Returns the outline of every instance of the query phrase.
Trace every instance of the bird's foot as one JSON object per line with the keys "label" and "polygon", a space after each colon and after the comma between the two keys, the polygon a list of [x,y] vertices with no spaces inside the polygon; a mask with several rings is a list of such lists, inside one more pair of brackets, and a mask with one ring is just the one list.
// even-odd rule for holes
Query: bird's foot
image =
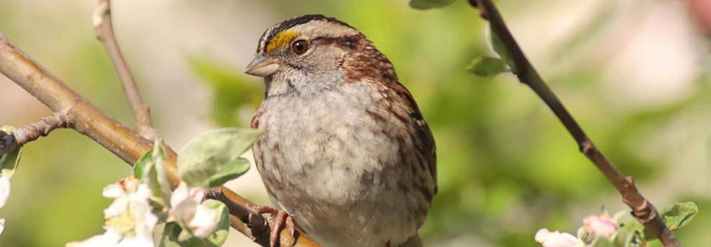
{"label": "bird's foot", "polygon": [[277,209],[269,206],[264,205],[260,205],[253,209],[260,214],[269,214],[271,218],[271,222],[270,247],[276,247],[279,240],[279,234],[282,228],[285,228],[289,233],[291,237],[290,241],[287,243],[287,246],[293,246],[296,241],[296,232],[295,225],[293,217],[289,215],[286,211]]}

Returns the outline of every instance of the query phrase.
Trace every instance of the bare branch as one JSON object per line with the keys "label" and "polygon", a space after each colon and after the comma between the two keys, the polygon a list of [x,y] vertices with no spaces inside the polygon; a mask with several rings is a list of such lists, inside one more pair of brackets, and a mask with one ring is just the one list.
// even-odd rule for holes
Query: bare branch
{"label": "bare branch", "polygon": [[634,184],[633,180],[620,172],[597,148],[547,85],[526,57],[507,27],[494,4],[489,0],[468,0],[472,6],[479,9],[482,17],[490,22],[492,31],[496,34],[506,48],[515,64],[515,72],[519,80],[533,89],[555,114],[577,142],[582,153],[586,155],[608,179],[620,193],[624,202],[632,209],[632,215],[658,238],[667,247],[677,247],[682,245],[663,222],[654,206],[647,199],[643,197]]}
{"label": "bare branch", "polygon": [[[140,136],[108,116],[70,88],[60,80],[15,46],[0,32],[0,72],[15,82],[40,101],[56,112],[61,112],[64,116],[65,125],[92,139],[128,163],[133,164],[152,147],[153,142]],[[230,190],[224,186],[218,188],[222,195],[215,198],[226,204],[230,210],[231,226],[248,236],[252,236],[250,228],[252,224],[261,229],[268,235],[270,231],[269,227],[262,227],[266,219],[249,208],[254,205]],[[179,180],[176,169],[176,153],[166,146],[167,155],[166,166],[169,180],[173,188],[177,187]],[[302,234],[294,246],[299,247],[319,246]],[[253,238],[259,244],[265,247],[269,246],[268,241],[258,241],[260,238]],[[289,238],[287,231],[281,231],[282,238]]]}
{"label": "bare branch", "polygon": [[67,127],[66,115],[61,112],[57,112],[52,115],[44,118],[39,121],[35,122],[14,130],[10,133],[6,133],[4,132],[0,133],[2,140],[0,144],[0,155],[4,155],[5,153],[10,152],[19,147],[21,147],[27,143],[35,140],[42,136],[47,136],[52,131],[57,128],[62,128]]}
{"label": "bare branch", "polygon": [[55,112],[65,112],[68,126],[91,138],[127,162],[132,163],[152,147],[152,142],[141,137],[134,132],[126,128],[93,106],[84,98],[68,87],[60,80],[7,40],[5,36],[0,33],[0,72],[15,82],[50,108]]}
{"label": "bare branch", "polygon": [[144,104],[135,81],[124,59],[115,37],[111,19],[110,0],[99,0],[99,4],[95,10],[93,17],[94,27],[97,38],[104,43],[111,58],[118,75],[122,83],[123,89],[132,110],[135,122],[135,130],[143,137],[150,140],[156,139],[156,132],[152,126],[150,115],[149,107]]}

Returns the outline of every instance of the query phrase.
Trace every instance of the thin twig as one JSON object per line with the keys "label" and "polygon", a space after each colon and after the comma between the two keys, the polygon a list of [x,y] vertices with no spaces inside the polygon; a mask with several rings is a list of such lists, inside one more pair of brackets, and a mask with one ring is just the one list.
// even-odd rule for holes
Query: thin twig
{"label": "thin twig", "polygon": [[35,140],[42,136],[47,136],[52,131],[57,128],[62,128],[67,127],[66,115],[62,112],[57,112],[49,116],[41,119],[40,121],[34,122],[14,130],[9,133],[2,132],[0,135],[2,139],[0,146],[0,155],[4,154]]}
{"label": "thin twig", "polygon": [[[73,129],[97,142],[129,164],[133,164],[152,147],[153,142],[140,136],[111,118],[74,91],[14,45],[0,32],[0,72],[16,83],[55,112],[61,112],[65,114],[66,126]],[[253,204],[230,190],[224,186],[218,188],[224,196],[216,198],[231,207],[231,226],[250,237],[242,226],[247,226],[251,223],[266,221],[263,217],[250,209]],[[173,188],[177,187],[179,180],[176,170],[176,154],[170,147],[166,147],[167,155],[166,166],[169,180]],[[299,247],[312,247],[319,246],[302,234],[294,246]],[[262,246],[267,247],[269,243],[256,242]],[[288,231],[282,231],[280,236],[288,235]],[[265,230],[268,235],[270,230],[267,226]]]}
{"label": "thin twig", "polygon": [[124,59],[115,37],[112,22],[110,0],[99,0],[99,4],[95,10],[93,17],[94,28],[98,39],[104,43],[110,56],[122,84],[123,89],[132,110],[135,122],[135,130],[143,137],[150,140],[156,139],[156,132],[152,126],[149,107],[144,104],[135,81]]}
{"label": "thin twig", "polygon": [[658,238],[667,247],[677,247],[682,245],[671,231],[666,227],[652,203],[642,196],[636,187],[631,177],[625,176],[611,163],[593,143],[551,90],[528,60],[508,29],[494,4],[489,0],[469,0],[470,4],[480,10],[480,15],[491,23],[491,29],[503,43],[509,53],[512,60],[515,64],[515,72],[519,80],[533,89],[555,114],[579,145],[580,151],[587,156],[608,179],[621,194],[623,202],[632,209],[632,215]]}

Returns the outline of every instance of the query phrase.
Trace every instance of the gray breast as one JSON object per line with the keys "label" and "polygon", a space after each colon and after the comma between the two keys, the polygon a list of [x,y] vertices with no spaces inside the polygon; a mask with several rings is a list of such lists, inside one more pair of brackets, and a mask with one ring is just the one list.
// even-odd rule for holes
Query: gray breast
{"label": "gray breast", "polygon": [[401,242],[414,234],[423,221],[430,203],[417,192],[412,191],[418,178],[414,167],[419,167],[411,139],[403,137],[402,129],[407,127],[400,121],[384,121],[384,118],[395,118],[382,107],[375,107],[374,102],[381,100],[382,95],[373,90],[365,83],[351,83],[323,90],[317,94],[305,95],[288,94],[268,97],[260,106],[259,127],[265,130],[265,134],[255,146],[254,151],[258,168],[275,204],[290,213],[301,229],[321,243],[352,243],[356,246],[380,246],[387,241]]}

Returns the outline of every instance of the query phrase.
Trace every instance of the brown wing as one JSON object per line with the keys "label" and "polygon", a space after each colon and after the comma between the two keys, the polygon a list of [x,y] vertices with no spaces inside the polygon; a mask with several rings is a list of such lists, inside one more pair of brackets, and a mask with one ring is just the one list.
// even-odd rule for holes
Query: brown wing
{"label": "brown wing", "polygon": [[395,93],[398,98],[408,107],[409,113],[408,117],[415,123],[415,130],[413,142],[432,177],[432,181],[434,182],[434,193],[437,193],[436,155],[436,147],[434,139],[429,127],[423,117],[417,105],[410,92],[403,85],[396,81],[394,81],[388,85]]}
{"label": "brown wing", "polygon": [[357,42],[347,48],[359,51],[351,53],[343,58],[343,67],[350,82],[357,82],[363,80],[369,80],[377,85],[376,90],[385,95],[400,99],[408,109],[406,109],[404,114],[400,111],[391,111],[397,117],[404,122],[414,121],[415,134],[412,136],[414,144],[418,150],[420,160],[425,164],[431,175],[434,183],[433,193],[437,193],[436,176],[436,155],[434,138],[427,124],[423,118],[418,107],[410,93],[403,85],[399,83],[392,63],[367,40],[364,35],[361,34],[352,38]]}

